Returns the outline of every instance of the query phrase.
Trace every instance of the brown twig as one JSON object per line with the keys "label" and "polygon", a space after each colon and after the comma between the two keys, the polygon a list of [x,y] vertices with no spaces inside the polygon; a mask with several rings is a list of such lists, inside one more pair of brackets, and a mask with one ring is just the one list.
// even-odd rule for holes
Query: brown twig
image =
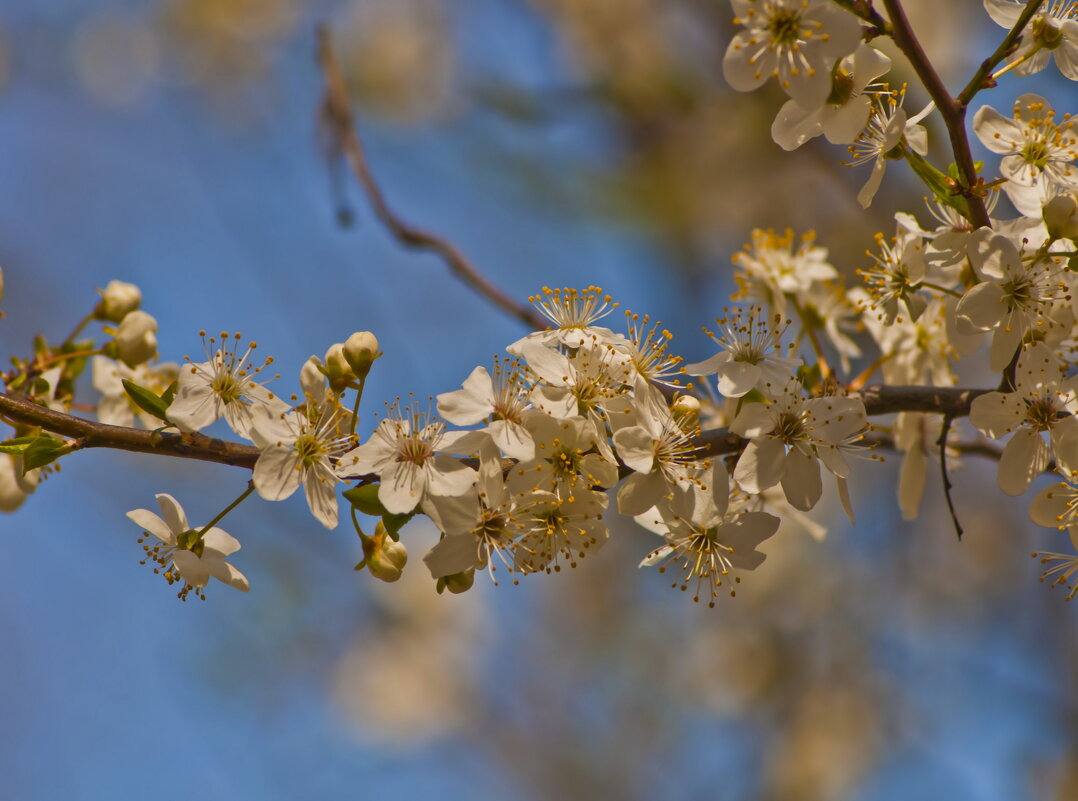
{"label": "brown twig", "polygon": [[962,540],[963,530],[956,513],[951,493],[953,486],[949,478],[947,463],[947,436],[954,418],[949,414],[944,414],[940,435],[937,443],[939,447],[943,489],[949,511],[958,539]]}
{"label": "brown twig", "polygon": [[971,222],[977,227],[990,226],[989,216],[983,198],[976,190],[979,180],[970,148],[965,125],[966,107],[951,96],[914,34],[899,0],[882,0],[890,18],[892,38],[909,61],[940,112],[948,133],[954,158],[962,179],[962,194],[966,198]]}
{"label": "brown twig", "polygon": [[346,84],[332,47],[328,27],[320,26],[318,30],[317,60],[325,81],[325,93],[322,105],[322,115],[336,146],[346,157],[355,178],[365,194],[375,214],[397,240],[406,247],[434,252],[447,264],[451,272],[482,297],[531,328],[541,330],[547,328],[547,321],[529,305],[520,304],[484,277],[453,244],[436,235],[405,222],[390,207],[370,168],[363,145],[354,122]]}

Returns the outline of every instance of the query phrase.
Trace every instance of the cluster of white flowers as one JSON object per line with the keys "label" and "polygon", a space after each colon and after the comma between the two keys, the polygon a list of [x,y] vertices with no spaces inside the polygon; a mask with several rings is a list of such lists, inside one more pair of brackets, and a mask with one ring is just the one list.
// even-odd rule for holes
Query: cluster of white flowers
{"label": "cluster of white flowers", "polygon": [[[1067,531],[1078,548],[1078,210],[1078,139],[1074,120],[1035,94],[1018,97],[1011,118],[986,105],[973,116],[972,131],[1000,159],[998,180],[973,179],[928,163],[927,130],[918,123],[934,106],[910,119],[902,107],[905,91],[882,82],[892,62],[869,45],[868,5],[814,0],[731,0],[740,30],[725,53],[724,73],[735,90],[752,91],[774,76],[789,98],[772,124],[772,137],[791,150],[818,136],[848,146],[852,165],[874,163],[858,201],[868,207],[881,184],[886,162],[905,160],[930,189],[931,228],[900,211],[893,238],[881,234],[860,271],[863,286],[849,287],[813,234],[756,230],[734,261],[740,307],[725,310],[711,336],[719,352],[691,366],[669,351],[670,334],[647,317],[628,313],[623,334],[599,324],[619,306],[597,287],[545,289],[530,300],[551,325],[512,343],[490,368],[475,366],[460,387],[423,404],[397,401],[365,440],[355,433],[365,380],[379,352],[375,335],[359,331],[300,370],[301,395],[285,401],[258,377],[272,360],[255,367],[238,334],[205,339],[206,361],[155,365],[157,323],[141,310],[138,288],[113,281],[90,317],[110,324],[106,346],[81,350],[73,337],[16,371],[7,388],[47,408],[69,413],[74,379],[90,354],[103,423],[177,429],[189,438],[220,419],[258,451],[249,489],[210,523],[196,531],[171,495],[157,495],[163,517],[139,508],[128,516],[156,540],[144,550],[167,580],[200,597],[210,577],[246,591],[247,578],[225,560],[240,544],[214,524],[250,493],[277,502],[303,488],[312,515],[327,529],[339,524],[338,491],[341,484],[370,574],[394,582],[408,563],[399,529],[415,514],[427,515],[443,534],[423,560],[440,589],[467,590],[477,571],[518,576],[572,567],[611,538],[605,518],[611,505],[663,539],[640,563],[679,573],[674,585],[711,605],[766,558],[758,548],[788,517],[818,536],[822,528],[804,516],[824,497],[826,475],[852,522],[851,458],[879,459],[866,444],[869,413],[900,412],[871,435],[904,453],[897,498],[904,518],[917,517],[931,457],[957,447],[963,415],[982,437],[1000,441],[998,487],[1009,496],[1023,495],[1041,474],[1054,469],[1064,480],[1038,492],[1028,512],[1035,523]],[[1065,77],[1078,80],[1078,5],[1053,1],[1035,15],[1003,73],[1031,74],[1054,57]],[[0,463],[0,511],[15,509],[40,479],[41,450],[63,448],[30,435],[7,441]],[[955,363],[983,352],[997,388],[971,391],[964,411],[933,402],[933,390],[955,386]],[[866,408],[864,386],[878,373],[888,387],[922,391],[905,406]],[[1078,572],[1078,556],[1044,552],[1045,578],[1067,585]],[[994,21],[1017,25],[1024,3],[984,0]],[[1020,216],[977,225],[1006,197]],[[379,518],[371,535],[362,530],[360,514]],[[698,387],[688,377],[716,377]]]}

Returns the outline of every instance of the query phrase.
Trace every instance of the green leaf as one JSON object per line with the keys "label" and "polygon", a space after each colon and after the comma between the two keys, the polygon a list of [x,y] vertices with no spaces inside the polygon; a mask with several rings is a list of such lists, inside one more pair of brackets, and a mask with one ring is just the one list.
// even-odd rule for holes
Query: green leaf
{"label": "green leaf", "polygon": [[414,513],[408,513],[404,514],[384,514],[381,519],[386,530],[390,537],[395,540],[399,540],[399,532],[402,527],[414,517]]}
{"label": "green leaf", "polygon": [[178,385],[176,381],[173,381],[163,392],[160,397],[166,408],[171,405],[174,399]]}
{"label": "green leaf", "polygon": [[167,411],[168,405],[164,403],[163,399],[152,392],[126,379],[122,379],[124,389],[138,407],[161,420],[167,422]]}
{"label": "green leaf", "polygon": [[24,472],[47,465],[60,457],[74,450],[69,446],[65,445],[64,441],[46,435],[36,436],[23,453],[23,468]]}
{"label": "green leaf", "polygon": [[342,493],[345,498],[357,509],[364,514],[376,517],[390,516],[388,512],[378,499],[379,484],[373,483],[354,487]]}
{"label": "green leaf", "polygon": [[22,455],[33,441],[38,438],[35,436],[25,436],[7,440],[0,442],[0,453],[16,455]]}

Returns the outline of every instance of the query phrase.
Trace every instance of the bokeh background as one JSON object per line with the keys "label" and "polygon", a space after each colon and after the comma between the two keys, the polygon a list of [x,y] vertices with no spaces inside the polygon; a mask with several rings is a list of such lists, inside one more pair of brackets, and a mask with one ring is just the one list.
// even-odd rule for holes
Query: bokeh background
{"label": "bokeh background", "polygon": [[[298,497],[279,505],[249,500],[222,524],[245,544],[235,561],[252,581],[249,596],[211,585],[206,602],[183,603],[139,561],[138,533],[123,513],[170,491],[196,521],[209,519],[243,489],[247,475],[222,467],[103,452],[72,455],[18,513],[0,519],[4,569],[0,592],[0,799],[281,799],[544,798],[821,800],[1078,798],[1077,613],[1040,583],[1031,550],[1065,550],[1064,537],[1026,521],[1027,498],[1007,502],[995,488],[995,465],[970,460],[954,479],[966,540],[956,542],[937,481],[930,480],[920,521],[902,523],[894,499],[898,458],[852,479],[859,524],[852,528],[827,501],[815,516],[829,531],[822,543],[792,525],[766,544],[769,560],[713,611],[701,607],[637,564],[656,539],[622,520],[607,547],[574,570],[493,588],[485,575],[466,596],[437,596],[420,558],[437,534],[418,522],[404,531],[413,559],[400,584],[386,586],[352,570],[360,545],[347,526],[325,532]],[[7,285],[0,348],[25,355],[36,332],[60,340],[113,278],[136,282],[159,325],[162,358],[202,355],[198,329],[240,331],[277,359],[279,393],[295,391],[302,360],[361,328],[375,331],[385,352],[367,385],[363,428],[386,400],[448,391],[524,331],[453,280],[434,257],[401,250],[378,225],[317,132],[321,79],[313,60],[315,25],[328,23],[347,72],[374,171],[399,213],[457,243],[489,277],[521,299],[545,285],[601,285],[626,307],[662,320],[689,361],[711,355],[699,327],[718,315],[732,287],[729,259],[756,226],[815,230],[841,270],[850,275],[899,207],[924,214],[918,189],[896,163],[869,214],[853,199],[867,172],[838,166],[843,152],[818,141],[789,155],[770,142],[768,127],[783,98],[773,89],[740,96],[723,86],[720,63],[733,26],[726,0],[6,0],[0,8],[0,260]],[[1002,35],[977,2],[908,2],[914,24],[949,86],[959,86]],[[1010,77],[983,99],[1004,111],[1023,90],[1043,91],[1063,110],[1074,94],[1053,69],[1029,82]],[[916,112],[926,98],[913,86],[906,106]]]}

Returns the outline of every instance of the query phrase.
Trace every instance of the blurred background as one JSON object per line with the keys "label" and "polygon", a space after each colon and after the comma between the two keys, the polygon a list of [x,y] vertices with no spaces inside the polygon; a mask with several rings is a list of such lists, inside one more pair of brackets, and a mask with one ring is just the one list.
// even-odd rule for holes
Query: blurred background
{"label": "blurred background", "polygon": [[[438,535],[420,522],[403,532],[412,557],[402,582],[387,586],[351,569],[361,552],[347,524],[329,533],[310,517],[301,496],[277,505],[251,499],[222,524],[245,545],[234,561],[252,581],[249,596],[211,584],[206,602],[184,603],[139,561],[138,532],[123,514],[169,491],[195,521],[207,521],[245,488],[246,472],[103,451],[71,456],[18,513],[0,518],[5,570],[0,587],[0,799],[548,798],[821,800],[1078,798],[1075,610],[1038,581],[1031,550],[1066,550],[1064,536],[1026,521],[1029,498],[1007,500],[995,489],[995,465],[971,459],[953,479],[966,539],[956,542],[938,481],[930,477],[920,521],[903,524],[894,498],[898,457],[852,478],[857,527],[836,514],[832,487],[815,517],[828,533],[822,542],[792,524],[765,545],[769,560],[712,610],[693,604],[656,572],[635,569],[657,539],[627,521],[614,521],[610,544],[575,570],[496,587],[482,574],[469,594],[437,596],[420,557]],[[741,96],[724,87],[720,62],[734,27],[727,0],[4,0],[0,11],[0,260],[7,286],[0,340],[4,354],[28,354],[35,332],[60,340],[115,277],[141,286],[144,308],[159,319],[161,358],[202,357],[198,329],[240,331],[277,359],[278,393],[296,392],[301,362],[359,329],[374,330],[385,353],[368,381],[361,430],[396,395],[447,392],[525,331],[454,281],[436,258],[401,250],[380,227],[317,132],[321,79],[313,60],[316,24],[330,24],[375,173],[399,214],[454,241],[491,279],[522,300],[541,286],[600,284],[627,308],[663,321],[690,362],[713,353],[699,328],[720,314],[732,288],[730,260],[755,227],[813,229],[846,275],[866,264],[873,232],[891,233],[900,207],[930,222],[911,177],[894,163],[869,214],[853,200],[868,171],[838,166],[844,152],[819,140],[788,155],[767,134],[783,98],[774,88]],[[960,87],[1002,35],[976,1],[907,2],[915,27],[949,87]],[[1040,90],[1063,111],[1074,90],[1051,68],[1031,81],[1009,77],[983,100],[1008,113],[1017,94]],[[914,86],[905,105],[914,113],[926,100]]]}

